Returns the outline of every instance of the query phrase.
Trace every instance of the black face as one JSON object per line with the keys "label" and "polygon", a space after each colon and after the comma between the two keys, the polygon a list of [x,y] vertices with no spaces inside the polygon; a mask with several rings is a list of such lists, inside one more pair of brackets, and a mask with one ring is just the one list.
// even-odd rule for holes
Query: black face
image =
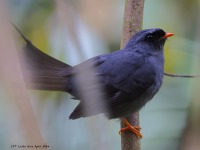
{"label": "black face", "polygon": [[163,36],[164,38],[165,32],[161,29],[156,29],[151,32],[147,32],[147,34],[145,36],[145,41],[148,42],[154,42],[161,39],[161,38],[164,39]]}

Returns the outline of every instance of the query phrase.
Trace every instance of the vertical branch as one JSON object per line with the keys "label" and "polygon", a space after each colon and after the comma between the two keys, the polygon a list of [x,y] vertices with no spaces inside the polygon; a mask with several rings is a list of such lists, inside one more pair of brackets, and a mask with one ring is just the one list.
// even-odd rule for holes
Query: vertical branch
{"label": "vertical branch", "polygon": [[[124,17],[123,32],[121,43],[121,48],[125,48],[124,47],[128,41],[137,31],[141,30],[142,26],[143,16],[144,0],[126,0],[125,7]],[[140,140],[137,136],[130,132],[123,132],[121,136],[121,144],[122,150],[140,150]],[[139,124],[139,113],[137,112],[134,114],[130,115],[127,119],[131,125],[132,124],[134,126],[138,126]],[[122,128],[126,126],[125,125],[121,120],[121,126]]]}
{"label": "vertical branch", "polygon": [[143,15],[144,0],[126,0],[125,3],[124,19],[123,28],[123,33],[121,43],[121,48],[123,48],[132,36],[138,31],[142,29]]}
{"label": "vertical branch", "polygon": [[[24,82],[19,62],[19,58],[17,54],[17,50],[15,44],[14,39],[12,35],[11,28],[12,28],[7,14],[5,1],[0,1],[0,43],[1,47],[0,62],[0,79],[4,86],[6,90],[8,97],[7,101],[11,102],[14,106],[16,105],[19,111],[20,115],[20,119],[21,127],[25,132],[24,131],[25,134],[26,144],[36,145],[41,144],[45,144],[39,129],[39,126],[37,125],[37,121],[32,108]],[[7,119],[11,119],[7,115]]]}

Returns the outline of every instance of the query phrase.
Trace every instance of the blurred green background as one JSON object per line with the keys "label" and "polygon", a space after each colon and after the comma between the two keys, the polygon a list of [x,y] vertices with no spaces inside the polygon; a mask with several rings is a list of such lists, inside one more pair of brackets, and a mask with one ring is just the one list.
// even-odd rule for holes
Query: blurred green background
{"label": "blurred green background", "polygon": [[[48,54],[71,65],[76,65],[82,61],[97,55],[114,51],[119,49],[122,32],[124,6],[125,2],[120,0],[54,0],[8,0],[8,9],[11,19],[36,46]],[[67,93],[40,91],[29,91],[31,102],[35,112],[42,136],[48,145],[50,150],[82,150],[97,149],[120,150],[120,137],[118,134],[120,124],[118,120],[113,120],[109,121],[103,116],[95,116],[90,118],[74,120],[68,120],[68,117],[78,102],[69,99],[72,98]],[[141,142],[142,144],[142,150],[176,150],[182,147],[182,150],[188,146],[182,146],[184,141],[189,141],[186,137],[192,132],[186,133],[185,128],[191,123],[197,125],[196,129],[198,133],[200,124],[198,120],[199,116],[200,103],[198,99],[199,95],[199,79],[189,79],[165,77],[162,88],[152,101],[149,102],[140,112],[141,131],[144,137]],[[143,28],[161,28],[168,32],[172,32],[176,35],[169,39],[165,46],[165,71],[169,73],[188,74],[200,74],[199,64],[200,48],[200,20],[200,0],[164,0],[145,0]],[[20,126],[19,114],[12,104],[6,101],[6,95],[3,88],[0,92],[0,149],[5,150],[11,149],[10,144],[23,144],[24,139],[23,134],[23,130]]]}

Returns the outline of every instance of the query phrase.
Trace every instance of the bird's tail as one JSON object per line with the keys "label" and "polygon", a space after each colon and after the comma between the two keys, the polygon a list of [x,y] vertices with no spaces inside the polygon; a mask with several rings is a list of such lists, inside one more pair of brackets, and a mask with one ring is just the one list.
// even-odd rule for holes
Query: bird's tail
{"label": "bird's tail", "polygon": [[25,78],[25,82],[28,87],[29,88],[37,90],[44,90],[63,91],[67,91],[67,75],[68,75],[72,67],[71,66],[60,61],[46,54],[33,45],[30,40],[27,39],[16,26],[14,26],[21,36],[25,42],[25,45],[23,49],[24,58],[25,62],[23,60],[21,63],[22,70],[24,78]]}

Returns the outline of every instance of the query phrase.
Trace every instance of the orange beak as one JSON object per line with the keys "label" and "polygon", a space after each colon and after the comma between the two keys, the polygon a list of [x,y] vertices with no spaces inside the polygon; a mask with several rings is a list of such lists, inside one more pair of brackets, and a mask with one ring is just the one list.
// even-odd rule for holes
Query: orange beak
{"label": "orange beak", "polygon": [[173,36],[175,34],[173,33],[166,33],[163,37],[163,38],[167,38]]}

